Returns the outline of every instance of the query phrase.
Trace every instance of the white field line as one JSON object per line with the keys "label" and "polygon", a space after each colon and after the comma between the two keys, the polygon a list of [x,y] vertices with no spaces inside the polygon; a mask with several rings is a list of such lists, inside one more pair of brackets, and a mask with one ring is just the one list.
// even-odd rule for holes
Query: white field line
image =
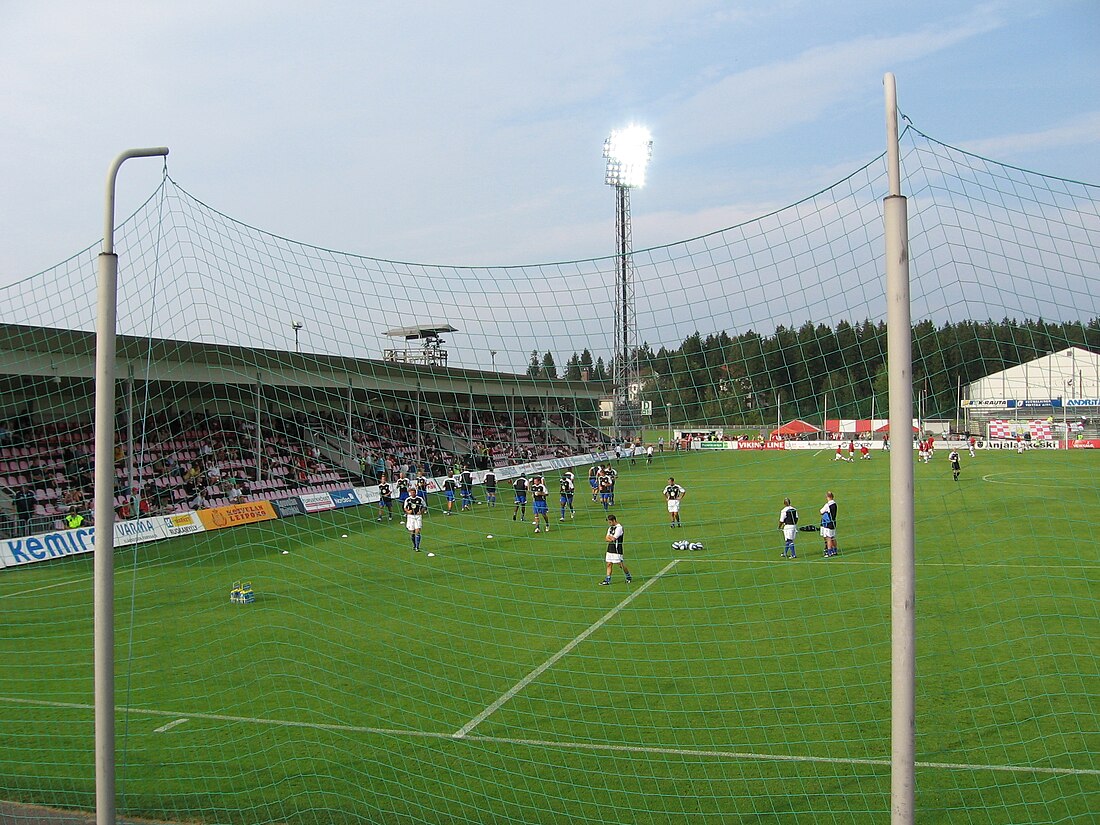
{"label": "white field line", "polygon": [[678,563],[680,559],[673,559],[665,567],[598,620],[577,636],[556,653],[522,679],[481,712],[452,735],[456,738],[463,738],[482,722],[552,666],[616,615]]}
{"label": "white field line", "polygon": [[159,727],[154,730],[155,733],[163,733],[181,724],[183,724],[190,720],[186,718],[177,718],[177,719]]}
{"label": "white field line", "polygon": [[[780,754],[635,745],[606,744],[490,736],[473,734],[463,737],[461,741],[491,744],[523,745],[535,747],[633,754],[686,756],[703,759],[758,761],[767,762],[820,763],[843,765],[865,765],[889,767],[890,759],[881,759]],[[392,737],[423,738],[456,741],[452,733],[296,721],[203,713],[189,713],[185,718],[270,726],[384,735]],[[924,769],[1026,773],[1062,776],[1100,776],[1100,769],[1085,769],[1014,765],[979,764],[917,761],[916,767]],[[59,702],[0,696],[0,703],[94,711],[93,704]],[[119,706],[117,713],[179,718],[179,712]]]}
{"label": "white field line", "polygon": [[[960,562],[918,561],[915,566],[929,568],[957,567],[972,568],[978,567],[987,568],[1036,569],[1048,572],[1055,570],[1100,570],[1100,565],[1080,564],[1065,564],[1054,567],[1050,564],[1036,564],[1001,562]],[[713,557],[693,556],[680,561],[700,562],[754,564],[764,567],[791,565],[790,561],[785,562],[768,559],[743,557]],[[830,566],[839,565],[878,567],[889,567],[891,562],[887,560],[878,561],[854,559],[846,559],[842,556],[828,559],[818,556],[800,556],[795,562],[805,560],[811,562],[820,561]]]}
{"label": "white field line", "polygon": [[85,577],[85,578],[63,581],[15,592],[7,593],[0,593],[0,599],[5,598],[9,598],[26,595],[53,588],[79,583],[86,583],[91,582],[91,577]]}

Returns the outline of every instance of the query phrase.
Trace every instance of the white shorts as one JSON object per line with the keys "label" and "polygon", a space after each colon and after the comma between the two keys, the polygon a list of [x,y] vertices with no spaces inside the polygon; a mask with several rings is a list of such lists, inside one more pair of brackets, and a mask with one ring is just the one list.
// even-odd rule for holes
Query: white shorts
{"label": "white shorts", "polygon": [[680,499],[671,499],[667,501],[667,508],[669,513],[678,513],[680,508]]}
{"label": "white shorts", "polygon": [[623,561],[623,555],[619,553],[615,553],[609,551],[605,553],[605,561],[608,563],[617,564],[621,564]]}
{"label": "white shorts", "polygon": [[796,537],[797,529],[796,525],[785,524],[783,527],[783,532],[785,540],[790,541],[794,541]]}
{"label": "white shorts", "polygon": [[831,528],[821,527],[820,532],[822,538],[835,538],[835,528]]}
{"label": "white shorts", "polygon": [[410,514],[406,516],[406,527],[410,532],[421,529],[423,516],[421,515],[414,515]]}

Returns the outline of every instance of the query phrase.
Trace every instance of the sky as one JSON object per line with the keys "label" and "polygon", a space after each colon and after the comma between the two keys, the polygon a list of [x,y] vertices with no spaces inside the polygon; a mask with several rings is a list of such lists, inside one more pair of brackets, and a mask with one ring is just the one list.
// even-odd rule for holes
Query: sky
{"label": "sky", "polygon": [[[603,180],[602,143],[611,130],[638,122],[650,128],[655,146],[646,186],[632,194],[633,239],[636,250],[702,235],[797,201],[873,159],[885,149],[882,74],[896,73],[900,110],[930,136],[1012,165],[1100,184],[1100,4],[1093,0],[895,3],[770,0],[763,2],[422,2],[129,2],[0,0],[0,225],[4,239],[0,286],[18,281],[62,261],[101,238],[106,167],[119,152],[132,147],[168,145],[168,174],[195,197],[241,222],[317,246],[391,260],[477,266],[576,260],[614,253],[614,196]],[[155,190],[164,169],[160,159],[128,161],[120,173],[117,213],[126,216]]]}

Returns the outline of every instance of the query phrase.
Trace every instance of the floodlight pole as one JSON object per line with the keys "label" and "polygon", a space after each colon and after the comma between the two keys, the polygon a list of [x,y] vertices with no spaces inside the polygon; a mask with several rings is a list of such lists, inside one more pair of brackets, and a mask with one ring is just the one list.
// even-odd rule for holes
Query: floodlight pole
{"label": "floodlight pole", "polygon": [[115,184],[120,166],[130,158],[166,156],[170,150],[166,147],[127,150],[116,157],[109,167],[106,188],[103,251],[97,258],[98,278],[95,387],[94,466],[94,668],[96,825],[115,825],[115,755],[113,561],[114,516],[115,378],[118,258],[114,251]]}
{"label": "floodlight pole", "polygon": [[884,76],[889,194],[884,200],[884,228],[888,340],[889,424],[890,434],[906,433],[905,448],[890,451],[892,676],[891,685],[891,825],[913,825],[915,812],[915,599],[914,496],[912,434],[912,369],[909,246],[907,227],[907,200],[901,193],[898,115],[895,77],[891,72]]}

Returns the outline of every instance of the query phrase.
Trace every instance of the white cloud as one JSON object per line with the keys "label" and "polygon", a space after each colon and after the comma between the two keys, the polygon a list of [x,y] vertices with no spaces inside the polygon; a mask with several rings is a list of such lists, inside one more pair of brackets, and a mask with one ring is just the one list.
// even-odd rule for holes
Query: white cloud
{"label": "white cloud", "polygon": [[998,159],[1007,159],[1032,152],[1069,146],[1088,146],[1100,143],[1100,112],[1089,112],[1070,120],[1043,130],[990,137],[961,143],[959,147],[970,153]]}

